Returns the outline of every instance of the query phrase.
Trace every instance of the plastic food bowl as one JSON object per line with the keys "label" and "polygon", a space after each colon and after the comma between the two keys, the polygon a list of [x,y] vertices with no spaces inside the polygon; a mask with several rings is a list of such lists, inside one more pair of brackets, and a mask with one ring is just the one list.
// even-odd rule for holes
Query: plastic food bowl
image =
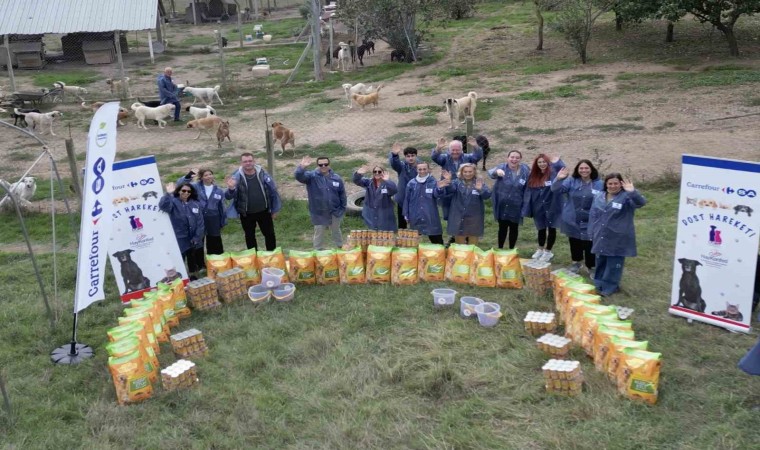
{"label": "plastic food bowl", "polygon": [[493,303],[489,302],[485,302],[474,307],[477,314],[480,325],[486,327],[493,327],[498,323],[499,319],[502,315],[500,311],[500,305]]}
{"label": "plastic food bowl", "polygon": [[270,298],[272,293],[269,288],[260,284],[252,286],[248,289],[248,295],[250,300],[254,303],[262,303],[266,301]]}
{"label": "plastic food bowl", "polygon": [[273,290],[273,295],[276,301],[286,302],[291,301],[294,297],[295,291],[296,289],[294,284],[290,283],[284,283],[278,287]]}
{"label": "plastic food bowl", "polygon": [[463,318],[475,318],[476,314],[475,307],[485,302],[480,298],[468,296],[464,296],[460,298],[460,316]]}
{"label": "plastic food bowl", "polygon": [[286,274],[283,270],[276,268],[271,267],[267,267],[262,270],[262,280],[261,284],[270,289],[278,287],[282,281],[282,277]]}
{"label": "plastic food bowl", "polygon": [[440,308],[450,306],[454,304],[457,291],[450,289],[443,288],[434,289],[431,293],[433,296],[433,302],[435,307]]}

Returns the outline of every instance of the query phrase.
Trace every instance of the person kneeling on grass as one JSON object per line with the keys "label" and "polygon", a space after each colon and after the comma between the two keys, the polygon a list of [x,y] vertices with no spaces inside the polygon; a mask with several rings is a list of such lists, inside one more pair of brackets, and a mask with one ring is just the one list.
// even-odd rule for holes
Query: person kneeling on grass
{"label": "person kneeling on grass", "polygon": [[590,211],[590,218],[589,227],[593,243],[592,251],[596,256],[596,270],[594,278],[594,283],[600,295],[607,296],[619,291],[622,277],[625,257],[637,256],[634,221],[634,214],[635,210],[645,205],[647,200],[634,188],[633,183],[629,180],[624,180],[619,173],[611,173],[604,178],[603,191],[598,193],[594,198]]}

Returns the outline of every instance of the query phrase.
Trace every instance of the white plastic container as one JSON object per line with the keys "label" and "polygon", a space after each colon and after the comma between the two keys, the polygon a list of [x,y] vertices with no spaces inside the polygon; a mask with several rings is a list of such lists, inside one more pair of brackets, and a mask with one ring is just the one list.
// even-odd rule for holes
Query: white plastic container
{"label": "white plastic container", "polygon": [[460,298],[460,316],[463,318],[473,318],[477,317],[475,309],[476,306],[482,304],[484,301],[480,298],[468,296],[464,296]]}
{"label": "white plastic container", "polygon": [[294,284],[290,283],[283,283],[278,287],[273,289],[273,295],[276,301],[284,302],[291,301],[294,297],[295,291],[296,289]]}
{"label": "white plastic container", "polygon": [[263,35],[263,41],[268,43],[269,42],[272,40],[272,35],[268,34],[264,34],[266,35]]}
{"label": "white plastic container", "polygon": [[440,288],[438,289],[434,289],[431,293],[433,296],[433,302],[435,307],[440,308],[450,306],[454,304],[457,292],[452,289]]}
{"label": "white plastic container", "polygon": [[248,290],[248,295],[250,300],[254,303],[262,303],[268,300],[271,296],[271,290],[262,284],[251,286]]}
{"label": "white plastic container", "polygon": [[500,305],[490,302],[486,302],[479,305],[475,306],[475,310],[477,314],[480,325],[486,327],[493,327],[498,323],[499,319],[502,315],[500,311]]}
{"label": "white plastic container", "polygon": [[262,280],[261,284],[267,288],[272,289],[278,287],[282,282],[282,277],[286,274],[283,270],[276,268],[271,267],[267,267],[262,270]]}

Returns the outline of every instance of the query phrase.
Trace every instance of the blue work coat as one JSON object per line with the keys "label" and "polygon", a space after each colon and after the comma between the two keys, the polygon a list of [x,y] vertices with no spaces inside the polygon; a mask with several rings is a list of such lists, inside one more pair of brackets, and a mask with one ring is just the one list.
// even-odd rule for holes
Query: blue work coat
{"label": "blue work coat", "polygon": [[408,182],[402,208],[404,217],[408,219],[409,228],[417,230],[422,235],[428,236],[443,235],[442,227],[437,205],[437,200],[441,192],[437,187],[437,182],[434,177],[428,176],[424,183],[420,183],[414,178]]}
{"label": "blue work coat", "polygon": [[591,207],[589,225],[591,237],[593,242],[591,251],[595,254],[606,256],[628,257],[637,256],[634,220],[634,210],[646,205],[646,199],[636,190],[629,192],[621,190],[609,203],[606,198],[606,192],[602,191],[595,196]]}
{"label": "blue work coat", "polygon": [[[450,173],[452,181],[457,179],[458,170],[461,165],[465,163],[470,163],[475,164],[481,160],[483,155],[482,147],[476,146],[473,153],[467,154],[463,153],[459,159],[454,161],[448,152],[440,152],[434,147],[431,154],[431,159],[443,169]],[[450,198],[443,198],[441,202],[444,220],[448,220]]]}
{"label": "blue work coat", "polygon": [[176,92],[177,91],[177,87],[169,76],[163,74],[158,77],[157,82],[159,91],[159,95],[161,104],[165,104],[170,103],[179,102]]}
{"label": "blue work coat", "polygon": [[549,177],[544,186],[536,187],[526,186],[524,196],[522,210],[522,217],[533,217],[536,229],[556,228],[561,211],[561,201],[555,201],[555,196],[551,190],[551,186],[559,170],[565,167],[564,162],[560,160],[555,163],[551,163],[549,167]]}
{"label": "blue work coat", "polygon": [[[209,197],[206,193],[205,187],[201,181],[197,182],[192,182],[192,186],[196,191],[198,196],[198,200],[201,205],[203,213],[206,236],[221,236],[221,230],[226,224],[227,219],[224,202],[226,191],[215,185]],[[181,178],[177,181],[177,185],[184,182],[190,182],[191,179],[186,176]]]}
{"label": "blue work coat", "polygon": [[[248,193],[247,182],[241,167],[230,176],[235,179],[237,184],[235,189],[225,191],[225,198],[234,200],[227,209],[226,214],[228,218],[236,218],[246,213],[247,205],[247,197]],[[259,165],[255,165],[255,170],[258,175],[258,180],[262,189],[268,210],[272,214],[279,212],[282,206],[281,201],[274,179]]]}
{"label": "blue work coat", "polygon": [[403,205],[407,185],[410,180],[414,179],[417,175],[416,165],[412,165],[401,159],[400,155],[396,155],[391,152],[389,156],[389,163],[393,170],[397,172],[398,176],[398,191],[394,198],[398,205]]}
{"label": "blue work coat", "polygon": [[345,187],[342,178],[331,170],[327,175],[323,175],[317,170],[308,171],[300,166],[295,170],[295,179],[306,186],[307,190],[308,204],[312,225],[328,225],[332,223],[332,217],[341,218],[345,213],[347,202]]}
{"label": "blue work coat", "polygon": [[[525,195],[525,190],[530,170],[526,164],[521,163],[516,177],[506,163],[502,163],[488,171],[489,177],[496,180],[493,187],[493,210],[495,221],[507,220],[516,223],[522,224],[522,208]],[[495,173],[499,169],[503,170],[505,174],[504,177],[500,177]]]}
{"label": "blue work coat", "polygon": [[560,224],[560,229],[562,233],[571,238],[588,241],[592,240],[591,235],[588,230],[589,216],[589,212],[595,195],[602,191],[603,184],[602,180],[597,179],[584,184],[581,178],[569,177],[563,180],[559,180],[551,185],[551,189],[555,196],[555,201],[561,202],[562,206],[562,210]]}
{"label": "blue work coat", "polygon": [[159,201],[159,209],[165,213],[169,214],[174,233],[180,248],[181,254],[192,248],[202,248],[205,231],[205,227],[201,203],[192,199],[185,202],[181,201],[178,197],[174,197],[172,193],[166,193]]}
{"label": "blue work coat", "polygon": [[482,236],[484,231],[485,210],[484,205],[485,200],[491,197],[491,191],[485,183],[480,191],[476,190],[474,186],[474,182],[468,185],[464,181],[457,179],[443,189],[443,198],[451,198],[447,229],[447,233],[452,236]]}
{"label": "blue work coat", "polygon": [[397,223],[395,215],[395,205],[392,196],[397,193],[397,187],[395,183],[389,180],[387,181],[383,180],[376,186],[373,179],[364,177],[356,171],[353,175],[353,180],[354,184],[365,188],[365,195],[362,207],[362,217],[369,230],[392,231],[397,231]]}

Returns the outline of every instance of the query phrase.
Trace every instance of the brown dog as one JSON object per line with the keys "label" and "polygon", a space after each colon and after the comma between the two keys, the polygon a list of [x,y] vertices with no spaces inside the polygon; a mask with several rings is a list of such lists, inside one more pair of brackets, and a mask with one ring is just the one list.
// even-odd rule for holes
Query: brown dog
{"label": "brown dog", "polygon": [[[130,118],[129,117],[129,110],[128,110],[120,106],[117,118],[117,125],[124,126],[123,120]],[[88,110],[86,109],[90,109],[94,114],[97,110],[106,103],[102,102],[94,102],[89,105],[86,105],[86,102],[81,102],[82,109]]]}
{"label": "brown dog", "polygon": [[187,128],[197,129],[199,131],[197,136],[196,136],[195,140],[199,139],[203,132],[207,133],[213,140],[213,136],[211,135],[211,131],[217,131],[220,126],[223,120],[217,116],[209,116],[209,117],[188,121]]}
{"label": "brown dog", "polygon": [[221,144],[225,137],[231,142],[229,131],[229,121],[222,121],[219,126],[216,134],[218,142],[218,147],[221,148]]}
{"label": "brown dog", "polygon": [[295,137],[293,132],[284,126],[279,122],[274,122],[272,125],[274,136],[274,141],[280,140],[282,150],[280,156],[284,154],[286,144],[290,143],[293,149],[294,156],[295,154]]}
{"label": "brown dog", "polygon": [[365,105],[371,104],[376,107],[378,106],[379,94],[380,91],[383,86],[382,82],[375,91],[369,94],[363,95],[355,93],[351,95],[352,100],[358,104],[364,110]]}

